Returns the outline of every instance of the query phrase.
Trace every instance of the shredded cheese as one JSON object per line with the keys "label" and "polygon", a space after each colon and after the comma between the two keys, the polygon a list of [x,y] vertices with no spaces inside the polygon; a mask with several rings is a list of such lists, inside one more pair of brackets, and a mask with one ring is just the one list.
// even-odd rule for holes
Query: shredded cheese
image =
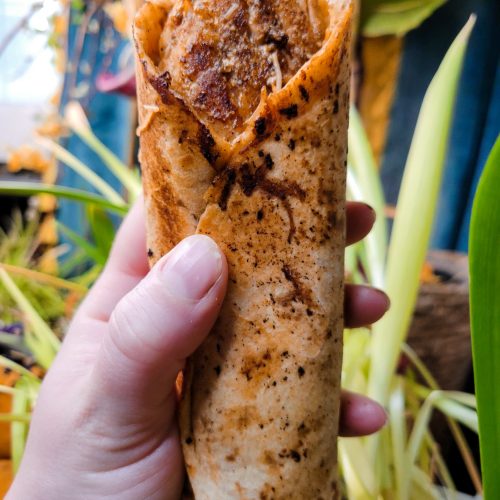
{"label": "shredded cheese", "polygon": [[276,86],[275,91],[277,91],[281,90],[283,81],[282,74],[278,57],[278,54],[275,50],[271,55],[271,59],[274,67],[276,78],[275,76],[276,80],[275,84]]}
{"label": "shredded cheese", "polygon": [[225,13],[224,15],[224,19],[228,19],[231,18],[231,17],[238,8],[238,3],[236,2],[232,4]]}
{"label": "shredded cheese", "polygon": [[143,105],[143,108],[148,111],[154,112],[158,112],[159,111],[159,107],[157,105],[153,104],[147,104]]}
{"label": "shredded cheese", "polygon": [[154,115],[160,111],[160,107],[154,104],[146,104],[142,106],[147,112],[147,114],[144,120],[136,130],[137,137],[138,136],[140,136],[149,126]]}

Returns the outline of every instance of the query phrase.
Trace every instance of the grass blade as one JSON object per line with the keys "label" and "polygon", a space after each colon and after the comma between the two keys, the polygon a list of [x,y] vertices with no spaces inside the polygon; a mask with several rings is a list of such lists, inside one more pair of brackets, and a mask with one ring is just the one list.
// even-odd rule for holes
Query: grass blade
{"label": "grass blade", "polygon": [[487,162],[477,189],[472,214],[470,234],[470,296],[473,360],[479,423],[480,446],[485,498],[490,499],[500,498],[500,476],[498,468],[500,463],[500,399],[498,395],[498,382],[500,378],[500,198],[500,138],[499,136]]}
{"label": "grass blade", "polygon": [[42,194],[42,193],[51,194],[55,196],[81,202],[88,204],[93,204],[123,216],[128,212],[130,206],[125,203],[113,203],[102,197],[89,192],[63,186],[24,182],[10,181],[0,181],[0,194],[8,196],[30,196]]}

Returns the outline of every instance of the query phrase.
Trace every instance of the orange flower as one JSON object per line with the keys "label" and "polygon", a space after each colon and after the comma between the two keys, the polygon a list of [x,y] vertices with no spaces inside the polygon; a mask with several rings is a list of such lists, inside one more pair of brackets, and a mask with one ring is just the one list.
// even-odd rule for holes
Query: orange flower
{"label": "orange flower", "polygon": [[23,169],[31,170],[39,173],[43,173],[50,167],[51,163],[46,157],[44,157],[40,151],[29,146],[25,145],[14,151],[10,152],[7,162],[7,167],[9,171],[13,173],[18,172]]}
{"label": "orange flower", "polygon": [[56,139],[61,136],[67,134],[67,131],[62,122],[60,118],[56,115],[52,115],[47,118],[36,130],[37,133],[42,136],[51,138]]}

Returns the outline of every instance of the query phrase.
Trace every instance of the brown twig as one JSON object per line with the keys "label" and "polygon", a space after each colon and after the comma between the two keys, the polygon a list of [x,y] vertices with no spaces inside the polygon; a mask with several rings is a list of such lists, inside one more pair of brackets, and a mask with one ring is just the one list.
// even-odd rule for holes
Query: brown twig
{"label": "brown twig", "polygon": [[4,38],[0,43],[0,57],[7,48],[12,41],[16,36],[27,24],[33,15],[39,10],[43,7],[43,2],[32,4],[28,12],[24,15]]}

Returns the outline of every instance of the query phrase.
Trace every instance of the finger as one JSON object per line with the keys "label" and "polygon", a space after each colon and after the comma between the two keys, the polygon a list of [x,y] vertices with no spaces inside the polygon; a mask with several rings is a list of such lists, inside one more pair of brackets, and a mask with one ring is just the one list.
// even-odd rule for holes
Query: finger
{"label": "finger", "polygon": [[376,219],[376,214],[372,207],[364,203],[358,202],[348,202],[346,208],[346,245],[350,245],[361,240],[371,231]]}
{"label": "finger", "polygon": [[209,332],[217,316],[225,293],[227,277],[227,265],[224,256],[215,243],[208,236],[196,235],[186,239],[160,260],[147,277],[118,303],[110,319],[108,331],[103,339],[93,374],[101,395],[102,406],[110,408],[112,414],[119,414],[122,407],[137,411],[141,408],[157,407],[172,391],[175,379],[182,367],[186,358],[194,352]]}
{"label": "finger", "polygon": [[101,276],[92,289],[80,309],[80,313],[87,317],[106,322],[120,299],[136,286],[149,270],[146,247],[146,238],[144,204],[142,196],[136,202],[125,219],[117,233],[108,262]]}
{"label": "finger", "polygon": [[388,420],[388,416],[382,406],[375,402],[364,396],[346,391],[343,391],[341,398],[341,405],[339,429],[340,435],[346,437],[350,437],[365,436],[376,432],[385,426]]}
{"label": "finger", "polygon": [[355,328],[368,325],[377,321],[386,313],[390,306],[390,299],[383,291],[371,287],[360,285],[346,285],[345,290],[345,299],[344,306],[345,326],[348,328]]}

